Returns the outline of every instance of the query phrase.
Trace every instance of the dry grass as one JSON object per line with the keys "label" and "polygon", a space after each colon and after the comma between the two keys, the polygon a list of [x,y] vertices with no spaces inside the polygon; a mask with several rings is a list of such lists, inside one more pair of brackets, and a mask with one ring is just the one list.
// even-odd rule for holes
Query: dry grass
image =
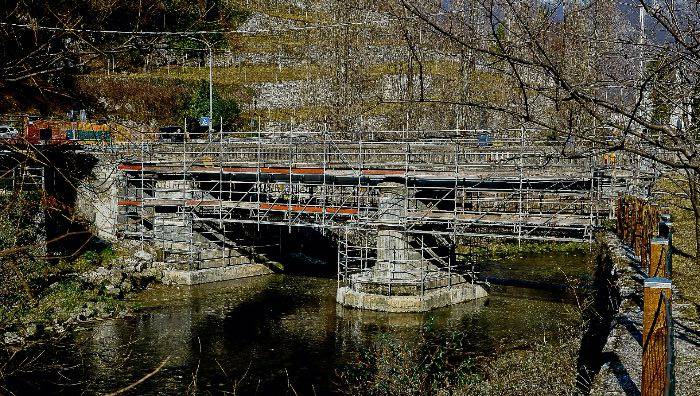
{"label": "dry grass", "polygon": [[[301,80],[329,75],[327,71],[313,65],[294,67],[284,67],[280,68],[275,65],[243,65],[231,67],[215,67],[213,71],[214,80],[217,85],[236,85]],[[125,78],[137,80],[150,80],[154,78],[189,82],[194,81],[208,80],[210,70],[206,67],[173,67],[169,68],[161,68],[143,73],[133,73],[120,75]],[[99,73],[97,76],[104,76]]]}
{"label": "dry grass", "polygon": [[358,359],[339,371],[338,391],[343,394],[362,395],[441,395],[484,396],[567,395],[576,393],[576,378],[578,351],[580,346],[579,330],[575,327],[563,328],[560,336],[527,345],[514,346],[509,350],[502,350],[492,357],[476,357],[465,347],[457,336],[436,342],[425,335],[417,346],[385,334],[380,334],[361,354]]}
{"label": "dry grass", "polygon": [[568,339],[559,339],[537,345],[531,350],[509,352],[489,363],[484,372],[484,381],[480,383],[471,383],[453,393],[459,395],[516,395],[520,396],[531,395],[535,396],[546,395],[568,395],[576,393],[576,365],[578,356],[579,340],[574,337]]}
{"label": "dry grass", "polygon": [[684,309],[679,309],[677,314],[697,322],[700,321],[698,314],[698,307],[700,307],[700,271],[695,263],[696,250],[694,224],[694,218],[692,212],[687,209],[690,205],[689,200],[680,196],[681,190],[678,185],[667,180],[663,180],[657,184],[657,189],[664,192],[659,202],[662,207],[669,207],[674,227],[673,240],[674,247],[672,280],[678,290],[674,297],[677,301],[690,304]]}
{"label": "dry grass", "polygon": [[241,36],[230,39],[235,47],[237,52],[248,53],[274,53],[281,52],[285,54],[290,53],[296,53],[308,45],[307,40],[297,34],[286,33],[268,34],[263,34],[251,36]]}
{"label": "dry grass", "polygon": [[229,0],[229,2],[235,4],[239,9],[251,12],[258,12],[273,17],[288,20],[309,23],[326,23],[332,20],[329,14],[317,11],[307,11],[300,7],[290,3],[286,4],[282,4],[275,2],[256,0]]}

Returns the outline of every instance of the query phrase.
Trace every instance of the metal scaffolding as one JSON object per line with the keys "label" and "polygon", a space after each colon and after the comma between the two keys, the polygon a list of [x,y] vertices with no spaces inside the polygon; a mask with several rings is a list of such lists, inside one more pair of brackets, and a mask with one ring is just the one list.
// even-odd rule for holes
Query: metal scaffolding
{"label": "metal scaffolding", "polygon": [[[510,130],[479,130],[332,132],[320,127],[317,131],[288,130],[247,132],[219,132],[210,140],[167,141],[156,135],[141,134],[138,142],[114,143],[122,158],[120,169],[119,227],[121,236],[159,245],[166,259],[189,263],[190,268],[202,268],[210,260],[236,262],[246,248],[252,255],[261,244],[246,245],[245,233],[267,227],[310,227],[337,235],[340,242],[339,261],[344,267],[339,276],[348,272],[361,273],[382,255],[377,246],[361,247],[343,237],[349,233],[371,235],[383,226],[399,230],[412,241],[441,237],[448,244],[460,237],[508,238],[518,240],[589,241],[601,220],[612,215],[611,206],[618,191],[630,188],[636,160],[618,154],[612,158],[592,147],[576,146],[572,155],[561,155],[568,143],[548,138],[540,131],[521,128]],[[379,209],[384,183],[402,184],[405,197],[403,215],[387,224]],[[423,249],[412,245],[409,249],[422,253],[407,259],[422,268],[421,284],[424,289],[432,271],[458,269],[450,261],[428,268],[419,264],[428,260]]]}

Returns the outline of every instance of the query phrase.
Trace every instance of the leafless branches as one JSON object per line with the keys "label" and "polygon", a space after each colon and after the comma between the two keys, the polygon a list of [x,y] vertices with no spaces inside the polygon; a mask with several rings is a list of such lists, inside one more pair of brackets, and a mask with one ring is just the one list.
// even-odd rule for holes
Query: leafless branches
{"label": "leafless branches", "polygon": [[113,392],[106,394],[106,396],[114,396],[118,395],[123,394],[143,383],[153,376],[157,374],[167,363],[170,360],[171,356],[168,356],[152,371],[147,374],[140,379],[127,386]]}

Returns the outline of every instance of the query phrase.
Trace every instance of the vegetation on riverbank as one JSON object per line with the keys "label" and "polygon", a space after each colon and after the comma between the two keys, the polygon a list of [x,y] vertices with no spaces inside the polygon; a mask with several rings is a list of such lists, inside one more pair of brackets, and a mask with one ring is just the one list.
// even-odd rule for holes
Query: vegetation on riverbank
{"label": "vegetation on riverbank", "polygon": [[[103,286],[89,283],[80,278],[80,274],[108,265],[114,259],[116,254],[110,247],[97,250],[88,250],[75,259],[63,259],[56,262],[45,260],[38,260],[38,264],[30,271],[23,273],[24,281],[19,278],[3,280],[3,286],[15,292],[3,294],[0,309],[0,333],[4,333],[4,342],[9,344],[20,342],[22,338],[33,338],[43,331],[50,334],[61,332],[73,322],[82,321],[94,317],[110,316],[124,309],[124,305],[117,296],[110,294]],[[26,282],[25,288],[20,288],[15,284],[19,282]]]}
{"label": "vegetation on riverbank", "polygon": [[492,259],[498,258],[529,255],[541,255],[554,253],[572,255],[582,255],[590,253],[590,245],[580,242],[568,242],[558,243],[534,241],[523,241],[519,243],[515,241],[508,241],[494,240],[487,243],[483,243],[477,246],[459,245],[457,248],[457,254],[472,254],[480,257]]}
{"label": "vegetation on riverbank", "polygon": [[[44,328],[47,332],[61,331],[72,321],[85,319],[89,317],[110,315],[120,309],[120,304],[115,295],[109,294],[103,286],[86,282],[80,275],[110,264],[121,254],[109,246],[92,243],[89,237],[79,256],[49,257],[46,236],[48,224],[46,219],[53,210],[48,203],[50,199],[35,192],[17,192],[0,198],[0,205],[6,215],[0,218],[0,297],[0,341],[10,344],[18,342],[23,338],[33,337]],[[64,235],[55,240],[56,243],[67,243]]]}
{"label": "vegetation on riverbank", "polygon": [[357,359],[338,373],[340,391],[349,395],[400,395],[449,394],[469,396],[474,395],[552,395],[575,394],[576,364],[578,355],[580,330],[575,326],[561,328],[561,336],[524,345],[505,346],[490,357],[475,358],[475,352],[471,351],[466,340],[456,331],[451,338],[438,340],[432,338],[429,330],[424,330],[417,347],[385,334],[378,335],[364,351],[359,354]]}

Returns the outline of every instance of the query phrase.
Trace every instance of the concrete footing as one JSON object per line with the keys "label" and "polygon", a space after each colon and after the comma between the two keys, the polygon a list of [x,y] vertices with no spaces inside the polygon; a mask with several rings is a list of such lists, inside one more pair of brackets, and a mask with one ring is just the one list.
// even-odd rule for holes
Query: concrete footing
{"label": "concrete footing", "polygon": [[337,293],[337,302],[344,306],[363,309],[388,312],[424,312],[437,308],[486,297],[488,293],[483,287],[477,284],[466,283],[464,284],[441,288],[429,291],[421,295],[387,295],[368,293],[357,291],[347,287],[339,287]]}
{"label": "concrete footing", "polygon": [[250,264],[245,264],[210,268],[195,270],[180,270],[172,269],[163,271],[163,283],[174,285],[191,285],[232,280],[242,278],[269,274],[274,273],[268,267],[262,264],[254,263]]}

